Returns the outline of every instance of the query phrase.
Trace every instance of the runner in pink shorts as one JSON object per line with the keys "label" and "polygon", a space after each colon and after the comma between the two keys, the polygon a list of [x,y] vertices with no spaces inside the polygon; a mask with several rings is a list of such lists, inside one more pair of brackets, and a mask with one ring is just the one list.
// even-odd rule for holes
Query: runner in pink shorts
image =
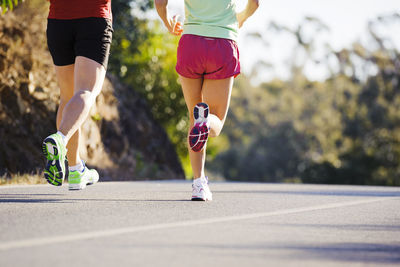
{"label": "runner in pink shorts", "polygon": [[206,143],[209,137],[218,137],[223,127],[229,106],[230,98],[234,79],[240,72],[239,53],[236,41],[239,29],[243,24],[256,10],[259,4],[259,0],[248,0],[246,7],[242,12],[236,13],[235,0],[185,0],[185,21],[183,27],[176,17],[170,17],[167,8],[168,0],[155,0],[155,5],[158,13],[170,33],[176,35],[183,35],[178,44],[176,72],[178,72],[191,123],[188,134],[189,154],[194,177],[192,189],[192,200],[212,200],[212,194],[208,185],[208,178],[205,174],[204,169],[206,154]]}
{"label": "runner in pink shorts", "polygon": [[234,40],[221,38],[213,38],[190,34],[184,34],[180,40],[177,53],[177,61],[176,70],[181,76],[192,79],[208,79],[217,80],[229,78],[233,76],[236,77],[240,72],[239,51],[236,43]]}

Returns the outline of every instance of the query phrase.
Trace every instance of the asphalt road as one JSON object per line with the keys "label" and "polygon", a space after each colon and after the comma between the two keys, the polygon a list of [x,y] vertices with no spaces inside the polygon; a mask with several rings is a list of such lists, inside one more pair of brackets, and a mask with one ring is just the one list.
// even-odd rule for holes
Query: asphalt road
{"label": "asphalt road", "polygon": [[365,266],[400,265],[400,188],[392,187],[297,185],[289,184],[211,183],[214,200],[206,203],[189,201],[191,194],[191,183],[182,181],[168,182],[128,182],[100,183],[81,191],[68,192],[67,187],[53,187],[49,185],[0,187],[0,266],[203,266]]}

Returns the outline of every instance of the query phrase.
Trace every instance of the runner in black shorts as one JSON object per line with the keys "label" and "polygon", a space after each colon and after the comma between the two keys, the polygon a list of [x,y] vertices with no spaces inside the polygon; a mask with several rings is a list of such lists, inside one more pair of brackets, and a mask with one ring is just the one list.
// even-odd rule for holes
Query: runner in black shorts
{"label": "runner in black shorts", "polygon": [[48,19],[47,32],[47,37],[48,47],[53,59],[54,64],[57,66],[64,66],[74,64],[76,56],[82,56],[93,60],[104,66],[105,69],[107,69],[108,58],[112,39],[112,24],[111,19],[90,17],[91,18],[86,18],[70,20]]}
{"label": "runner in black shorts", "polygon": [[[94,1],[90,0],[50,0],[50,10],[48,18],[47,37],[49,50],[53,59],[58,82],[60,89],[60,103],[57,114],[57,132],[44,139],[42,148],[47,160],[44,175],[47,181],[53,185],[60,186],[68,171],[69,190],[75,190],[83,189],[89,184],[94,184],[100,179],[96,170],[87,168],[79,155],[79,142],[80,128],[87,117],[90,109],[101,90],[105,76],[112,37],[112,29],[111,0]],[[67,157],[70,166],[68,170]]]}

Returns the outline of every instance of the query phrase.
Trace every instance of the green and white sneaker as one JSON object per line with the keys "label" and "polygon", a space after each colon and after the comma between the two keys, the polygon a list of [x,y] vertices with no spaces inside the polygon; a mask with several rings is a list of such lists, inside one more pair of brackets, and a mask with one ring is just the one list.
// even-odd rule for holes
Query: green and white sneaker
{"label": "green and white sneaker", "polygon": [[42,150],[47,160],[44,172],[44,177],[46,178],[47,182],[55,186],[61,186],[64,179],[66,175],[68,169],[68,165],[66,157],[67,150],[65,146],[61,136],[56,133],[51,135],[44,139],[42,146]]}
{"label": "green and white sneaker", "polygon": [[97,171],[94,169],[88,169],[85,165],[83,172],[77,171],[70,171],[69,174],[68,178],[69,186],[69,190],[79,190],[84,189],[87,185],[91,185],[97,183],[99,179],[99,175]]}

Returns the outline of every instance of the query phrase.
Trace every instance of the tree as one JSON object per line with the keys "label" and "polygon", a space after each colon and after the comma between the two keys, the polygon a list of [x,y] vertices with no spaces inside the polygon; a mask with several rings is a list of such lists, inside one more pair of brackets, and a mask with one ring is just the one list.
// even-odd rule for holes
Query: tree
{"label": "tree", "polygon": [[[292,77],[286,81],[274,80],[255,87],[248,83],[245,76],[236,81],[232,99],[232,104],[223,133],[228,144],[225,149],[209,166],[212,170],[222,173],[229,179],[253,180],[274,182],[292,180],[299,177],[304,182],[318,183],[400,185],[400,55],[388,36],[380,36],[376,30],[400,19],[399,13],[387,17],[377,18],[368,25],[372,41],[367,45],[355,42],[352,47],[336,51],[327,49],[325,57],[336,59],[337,68],[330,66],[332,60],[320,62],[332,71],[330,77],[322,82],[310,82],[303,72],[305,63],[313,59],[313,42],[303,36],[301,29],[306,26],[298,26],[296,30],[286,29],[298,42],[298,47],[294,51],[306,50],[308,58],[296,65],[293,59]],[[304,23],[318,26],[315,21],[305,19]]]}
{"label": "tree", "polygon": [[[112,0],[114,34],[109,63],[109,70],[125,83],[138,92],[145,98],[151,108],[153,116],[166,130],[170,139],[174,145],[188,175],[191,173],[187,154],[186,137],[188,124],[187,111],[175,70],[176,58],[176,50],[178,43],[178,38],[169,34],[158,21],[147,19],[146,12],[152,7],[153,1],[134,1]],[[135,16],[131,15],[134,9]]]}

